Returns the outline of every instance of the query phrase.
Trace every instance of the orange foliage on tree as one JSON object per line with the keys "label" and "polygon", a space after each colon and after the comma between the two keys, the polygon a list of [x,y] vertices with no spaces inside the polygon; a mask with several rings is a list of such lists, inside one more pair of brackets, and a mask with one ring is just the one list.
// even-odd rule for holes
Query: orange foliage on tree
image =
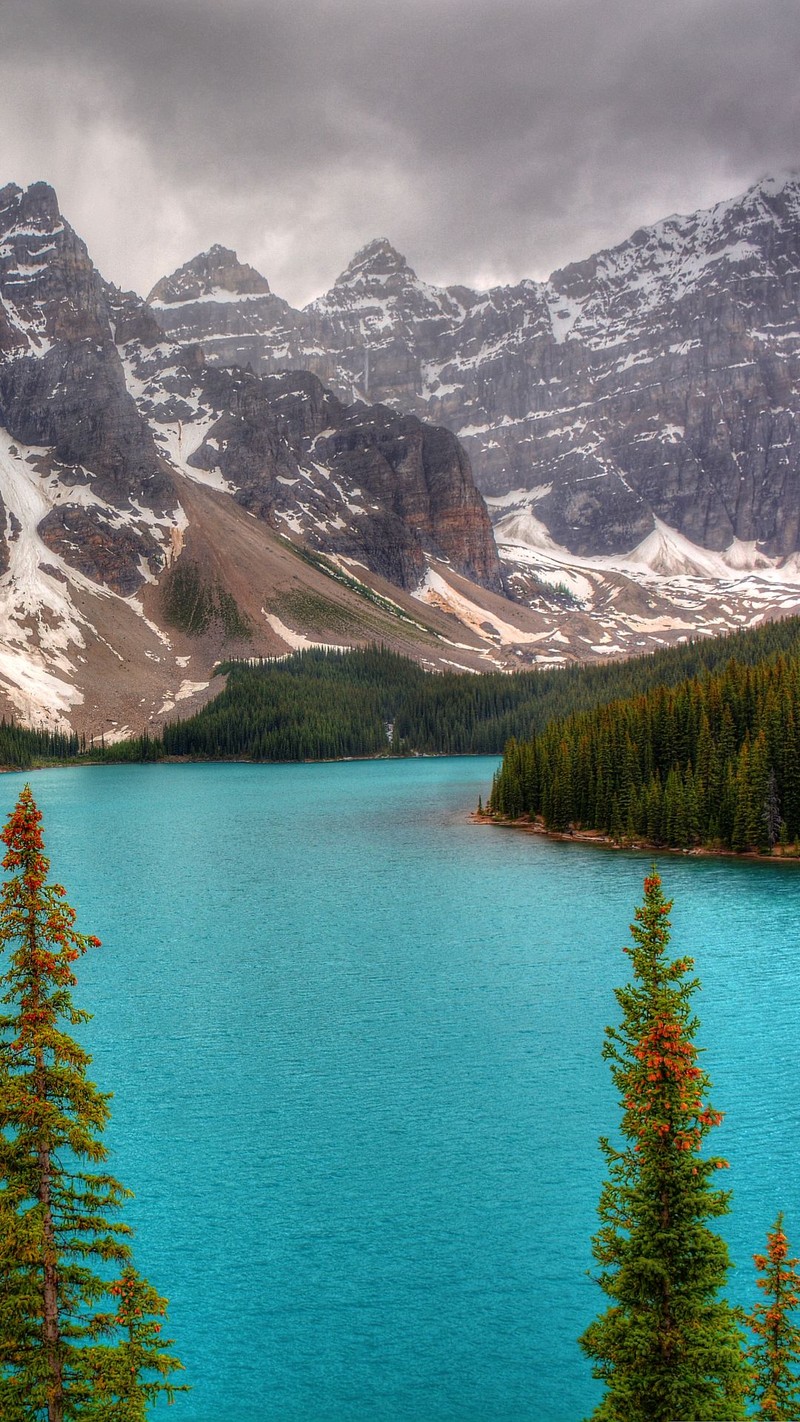
{"label": "orange foliage on tree", "polygon": [[644,903],[636,909],[631,931],[632,981],[615,993],[622,1012],[621,1026],[607,1029],[604,1049],[622,1105],[622,1148],[600,1139],[609,1172],[599,1203],[600,1228],[593,1241],[593,1253],[600,1266],[599,1282],[611,1305],[585,1332],[580,1342],[594,1364],[594,1374],[606,1384],[605,1395],[592,1417],[598,1422],[672,1422],[682,1417],[701,1422],[735,1422],[743,1417],[746,1380],[740,1332],[734,1312],[720,1294],[729,1266],[727,1247],[708,1222],[728,1211],[728,1196],[711,1183],[726,1161],[700,1153],[706,1137],[722,1118],[708,1103],[709,1079],[700,1066],[695,1036],[699,1025],[691,1003],[699,982],[687,976],[694,964],[686,957],[669,961],[671,903],[663,897],[660,877],[654,872],[644,879]]}
{"label": "orange foliage on tree", "polygon": [[[168,1378],[180,1364],[150,1343],[131,1352],[128,1328],[100,1307],[110,1288],[106,1265],[129,1263],[131,1229],[116,1217],[129,1193],[112,1175],[93,1169],[107,1158],[100,1136],[109,1118],[109,1097],[86,1078],[90,1057],[69,1032],[90,1016],[73,1005],[74,966],[89,948],[101,946],[97,936],[80,934],[63,885],[48,882],[49,862],[44,852],[40,812],[27,785],[0,835],[6,849],[2,867],[9,873],[0,892],[0,952],[7,954],[7,968],[0,980],[0,1343],[0,1417],[6,1422],[50,1421],[142,1422],[144,1401],[160,1392],[173,1393]],[[163,1312],[163,1301],[141,1280],[150,1312]],[[128,1366],[128,1379],[121,1389],[122,1361]],[[158,1382],[143,1381],[155,1370]]]}
{"label": "orange foliage on tree", "polygon": [[799,1259],[789,1257],[788,1239],[783,1229],[783,1215],[779,1213],[772,1231],[768,1232],[767,1254],[754,1254],[755,1265],[762,1275],[757,1285],[766,1295],[766,1300],[756,1306],[747,1321],[757,1340],[748,1353],[753,1372],[750,1398],[758,1407],[757,1416],[770,1422],[796,1422],[800,1417],[800,1382],[797,1375],[800,1362],[800,1330],[792,1321],[792,1315],[800,1302],[800,1276],[795,1269]]}

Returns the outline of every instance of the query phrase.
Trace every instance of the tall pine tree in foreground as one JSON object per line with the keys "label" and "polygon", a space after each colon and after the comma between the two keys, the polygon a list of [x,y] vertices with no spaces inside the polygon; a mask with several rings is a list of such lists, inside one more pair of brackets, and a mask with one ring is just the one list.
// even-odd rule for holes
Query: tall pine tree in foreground
{"label": "tall pine tree in foreground", "polygon": [[728,1212],[728,1195],[712,1184],[724,1161],[700,1155],[701,1144],[721,1118],[705,1101],[710,1080],[698,1066],[694,1040],[698,1026],[691,1001],[699,982],[689,976],[691,959],[668,959],[670,901],[666,901],[655,871],[644,881],[644,901],[631,924],[633,981],[615,992],[623,1015],[620,1027],[607,1029],[603,1051],[621,1098],[623,1148],[601,1139],[609,1173],[599,1203],[600,1227],[592,1243],[601,1285],[611,1305],[586,1331],[580,1341],[607,1389],[593,1416],[596,1422],[721,1422],[744,1418],[748,1373],[734,1310],[719,1296],[729,1267],[728,1247],[707,1223]]}
{"label": "tall pine tree in foreground", "polygon": [[795,1269],[799,1259],[788,1257],[788,1241],[783,1229],[783,1216],[779,1213],[774,1228],[768,1234],[767,1255],[754,1255],[755,1265],[762,1275],[757,1284],[766,1297],[746,1320],[757,1339],[748,1352],[752,1373],[750,1399],[758,1406],[757,1417],[772,1422],[796,1422],[800,1417],[800,1381],[797,1376],[800,1365],[800,1330],[791,1317],[800,1302],[800,1277]]}
{"label": "tall pine tree in foreground", "polygon": [[[62,886],[47,882],[49,863],[43,852],[40,813],[27,786],[0,835],[7,848],[2,867],[11,872],[0,893],[0,947],[9,957],[0,986],[0,1418],[12,1422],[143,1422],[147,1402],[164,1392],[171,1401],[170,1378],[180,1364],[166,1352],[159,1337],[163,1300],[128,1267],[130,1229],[116,1217],[128,1192],[111,1175],[96,1169],[107,1156],[100,1137],[109,1117],[108,1098],[85,1076],[90,1058],[68,1032],[89,1018],[73,1005],[74,965],[98,939],[78,933]],[[122,1279],[113,1280],[114,1265],[122,1266]]]}

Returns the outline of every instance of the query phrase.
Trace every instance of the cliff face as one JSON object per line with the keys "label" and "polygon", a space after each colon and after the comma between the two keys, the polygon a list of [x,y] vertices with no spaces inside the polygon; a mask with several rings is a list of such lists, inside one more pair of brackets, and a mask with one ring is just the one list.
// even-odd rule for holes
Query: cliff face
{"label": "cliff face", "polygon": [[[403,588],[414,589],[425,575],[429,556],[447,561],[454,570],[490,589],[502,591],[503,579],[486,506],[475,488],[467,457],[452,433],[380,406],[345,406],[308,371],[269,377],[204,365],[199,348],[175,351],[168,364],[132,348],[126,357],[141,376],[140,408],[152,422],[159,438],[186,460],[187,467],[219,482],[246,511],[303,540],[314,549],[355,559]],[[150,379],[141,380],[146,365],[151,367]]]}
{"label": "cliff face", "polygon": [[159,461],[151,435],[130,396],[115,343],[106,285],[95,269],[84,245],[60,215],[54,190],[40,182],[25,192],[11,184],[0,192],[0,285],[5,329],[0,366],[0,419],[10,434],[21,441],[50,448],[62,481],[90,479],[97,497],[128,508],[132,496],[156,511],[175,503],[171,481]]}
{"label": "cliff face", "polygon": [[177,504],[173,483],[130,394],[114,339],[107,289],[88,256],[87,249],[61,216],[53,190],[41,182],[24,191],[12,184],[0,191],[0,422],[12,440],[39,450],[38,472],[48,475],[48,507],[42,505],[38,529],[43,543],[75,569],[117,590],[134,591],[144,580],[141,564],[157,567],[161,559],[151,526],[169,521]]}
{"label": "cliff face", "polygon": [[[250,331],[247,357],[261,371],[300,366],[316,371],[341,397],[381,402],[450,428],[469,451],[478,487],[507,512],[509,494],[518,490],[517,509],[531,508],[552,539],[576,555],[603,555],[631,550],[663,523],[706,549],[725,550],[734,540],[758,544],[766,555],[782,557],[800,548],[800,501],[798,416],[800,253],[800,181],[762,181],[741,197],[693,216],[671,218],[634,234],[627,242],[556,273],[546,282],[527,281],[482,293],[461,287],[435,288],[421,281],[387,241],[364,247],[326,295],[299,313],[283,306],[274,323],[265,309],[259,332]],[[235,292],[205,301],[202,327],[211,359],[216,359],[215,332],[232,319]],[[185,304],[167,302],[158,312],[165,325],[181,319],[183,336],[194,337]]]}

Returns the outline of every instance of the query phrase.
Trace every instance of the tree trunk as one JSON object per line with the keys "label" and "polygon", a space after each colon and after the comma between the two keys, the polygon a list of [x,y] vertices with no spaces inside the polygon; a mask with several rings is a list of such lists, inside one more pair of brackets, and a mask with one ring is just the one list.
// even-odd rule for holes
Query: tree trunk
{"label": "tree trunk", "polygon": [[58,1303],[57,1253],[51,1203],[51,1163],[49,1150],[41,1149],[38,1154],[40,1178],[39,1198],[43,1211],[44,1254],[43,1259],[43,1312],[42,1335],[44,1351],[49,1375],[47,1400],[48,1422],[64,1422],[64,1395]]}
{"label": "tree trunk", "polygon": [[[40,1125],[40,1141],[37,1155],[39,1179],[39,1200],[42,1210],[43,1254],[42,1342],[47,1374],[47,1422],[63,1422],[65,1406],[62,1353],[58,1301],[58,1257],[51,1198],[52,1168],[50,1143]],[[34,1045],[34,1089],[36,1097],[44,1103],[47,1099],[47,1077],[45,1059],[41,1041],[37,1040]],[[27,939],[32,961],[37,948],[36,911],[32,906],[28,914]],[[38,1014],[42,996],[39,972],[34,968],[30,1009]]]}

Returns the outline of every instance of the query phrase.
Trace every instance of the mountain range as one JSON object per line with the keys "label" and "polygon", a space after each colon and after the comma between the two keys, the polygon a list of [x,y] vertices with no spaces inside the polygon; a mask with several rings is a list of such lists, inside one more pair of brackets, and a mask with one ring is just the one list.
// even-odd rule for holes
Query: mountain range
{"label": "mountain range", "polygon": [[115,736],[197,705],[217,686],[212,669],[222,655],[278,655],[297,645],[384,641],[434,667],[506,667],[612,656],[800,607],[799,353],[800,181],[769,179],[707,212],[668,219],[548,279],[485,291],[430,286],[385,239],[364,247],[325,295],[298,311],[269,290],[268,280],[226,248],[214,246],[156,284],[146,301],[103,280],[46,183],[0,190],[0,690],[7,709],[24,718]]}

